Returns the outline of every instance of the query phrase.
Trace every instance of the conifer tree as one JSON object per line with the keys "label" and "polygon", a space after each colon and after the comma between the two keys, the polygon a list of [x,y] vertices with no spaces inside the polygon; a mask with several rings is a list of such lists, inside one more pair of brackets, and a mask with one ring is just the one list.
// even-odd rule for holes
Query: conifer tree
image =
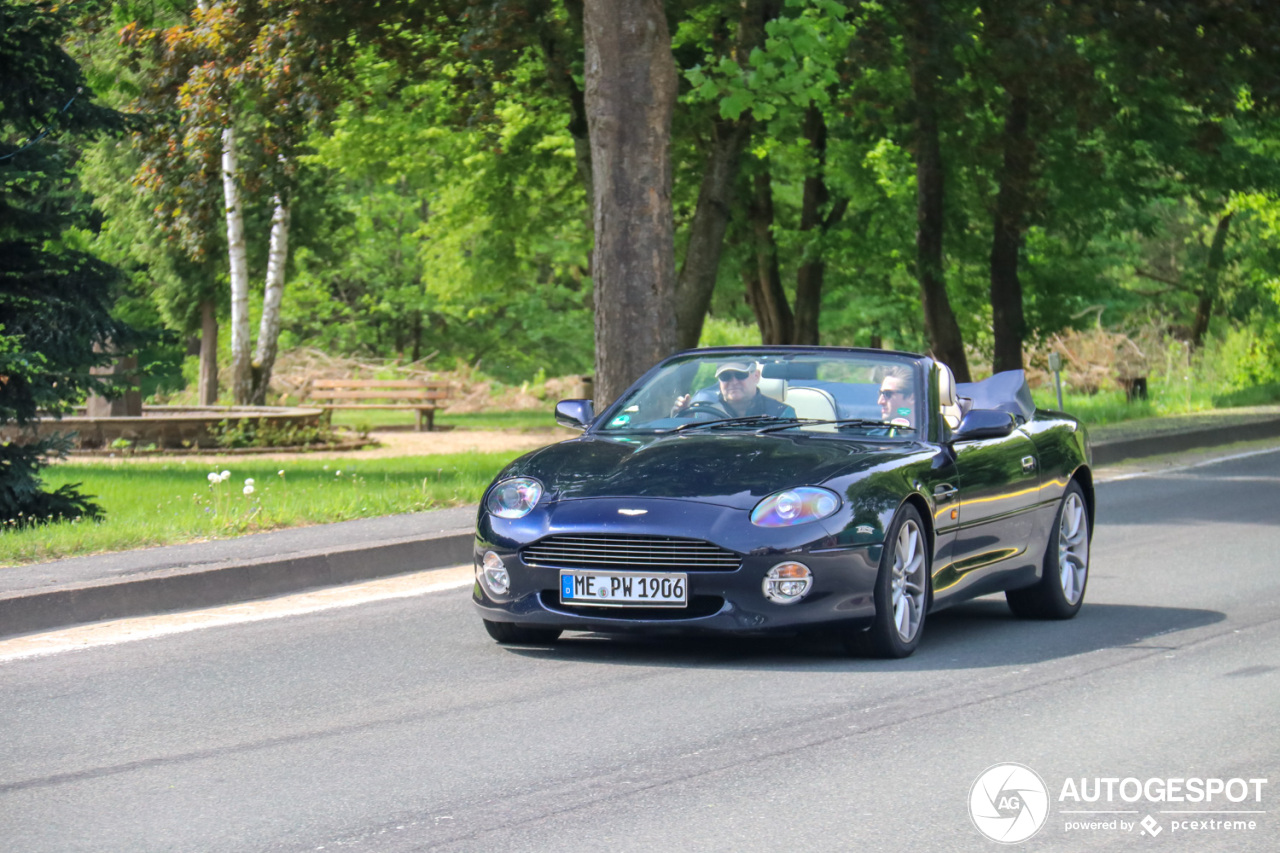
{"label": "conifer tree", "polygon": [[[60,47],[68,24],[59,7],[51,2],[0,2],[0,78],[6,81],[0,100],[0,298],[0,426],[25,428],[44,416],[66,414],[90,392],[111,393],[110,380],[91,374],[90,368],[111,362],[130,342],[129,331],[111,317],[112,288],[117,279],[116,271],[63,239],[68,227],[86,224],[91,211],[74,178],[75,140],[119,126],[122,117],[93,103],[78,64]],[[42,488],[39,471],[49,456],[65,451],[65,438],[0,442],[0,523],[23,525],[68,517],[97,515],[100,509],[70,485],[51,491]]]}

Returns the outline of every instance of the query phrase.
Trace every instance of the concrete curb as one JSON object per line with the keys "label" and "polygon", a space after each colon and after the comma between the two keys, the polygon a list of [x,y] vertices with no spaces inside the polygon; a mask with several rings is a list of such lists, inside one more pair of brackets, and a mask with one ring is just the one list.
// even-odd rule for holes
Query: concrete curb
{"label": "concrete curb", "polygon": [[[110,555],[4,571],[27,576],[0,586],[0,638],[52,630],[97,621],[152,615],[231,604],[337,585],[471,563],[474,538],[473,526],[459,526],[465,518],[475,519],[475,506],[409,516],[349,522],[296,531],[257,535],[257,547],[234,556],[244,539],[173,547],[170,563],[155,559],[152,551]],[[1108,438],[1093,443],[1094,466],[1110,465],[1123,460],[1280,437],[1280,417],[1254,418],[1246,421],[1133,437]],[[397,535],[408,529],[432,527],[430,532],[407,537]],[[94,566],[88,572],[63,570],[72,563]],[[326,547],[299,547],[324,539],[333,543]],[[278,545],[279,553],[258,553]]]}
{"label": "concrete curb", "polygon": [[1280,418],[1267,418],[1242,423],[1222,424],[1194,429],[1139,437],[1110,439],[1093,443],[1093,457],[1095,466],[1114,464],[1123,460],[1181,452],[1241,442],[1262,440],[1280,437]]}
{"label": "concrete curb", "polygon": [[52,588],[0,594],[0,638],[57,629],[92,622],[206,608],[283,595],[311,589],[471,563],[474,532],[468,529],[388,542],[327,549],[221,563],[159,569],[121,577],[62,584]]}

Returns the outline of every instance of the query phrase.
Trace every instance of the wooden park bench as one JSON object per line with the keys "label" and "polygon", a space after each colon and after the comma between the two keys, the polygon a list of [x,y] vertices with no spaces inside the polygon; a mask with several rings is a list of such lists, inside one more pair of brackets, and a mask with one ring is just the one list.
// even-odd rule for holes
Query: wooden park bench
{"label": "wooden park bench", "polygon": [[443,408],[449,394],[448,382],[424,380],[333,379],[310,379],[303,391],[303,399],[327,411],[338,409],[348,410],[369,409],[415,410],[417,414],[417,430],[422,431],[434,429],[434,413],[439,408]]}

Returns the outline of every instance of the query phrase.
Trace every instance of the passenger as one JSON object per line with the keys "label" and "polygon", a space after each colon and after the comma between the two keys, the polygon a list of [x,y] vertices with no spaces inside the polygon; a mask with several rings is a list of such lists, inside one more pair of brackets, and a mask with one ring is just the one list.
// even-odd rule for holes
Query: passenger
{"label": "passenger", "polygon": [[[715,373],[719,385],[716,397],[706,401],[733,417],[768,416],[793,419],[797,417],[794,408],[759,392],[758,385],[761,379],[761,369],[759,364],[754,362],[727,362],[719,366]],[[676,400],[672,415],[676,416],[687,409],[693,401],[691,395],[685,394]]]}
{"label": "passenger", "polygon": [[883,368],[878,400],[883,421],[901,426],[916,427],[915,409],[913,402],[911,369],[905,366],[894,365]]}

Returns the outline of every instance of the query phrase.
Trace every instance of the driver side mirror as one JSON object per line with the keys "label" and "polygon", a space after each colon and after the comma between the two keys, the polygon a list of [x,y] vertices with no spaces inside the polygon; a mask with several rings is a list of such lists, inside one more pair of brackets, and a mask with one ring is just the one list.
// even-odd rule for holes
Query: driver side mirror
{"label": "driver side mirror", "polygon": [[950,437],[954,442],[1006,437],[1017,427],[1013,415],[1003,411],[987,409],[973,409],[965,415]]}
{"label": "driver side mirror", "polygon": [[594,419],[594,408],[593,401],[585,399],[567,399],[557,403],[555,411],[555,419],[557,424],[574,429],[586,429]]}

